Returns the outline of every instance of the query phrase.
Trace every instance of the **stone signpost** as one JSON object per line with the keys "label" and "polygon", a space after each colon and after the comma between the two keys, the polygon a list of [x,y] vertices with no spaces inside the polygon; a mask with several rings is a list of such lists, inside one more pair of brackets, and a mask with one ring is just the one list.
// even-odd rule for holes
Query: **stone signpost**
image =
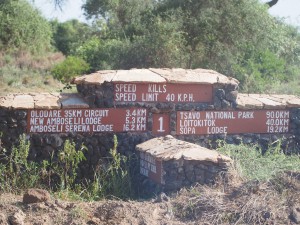
{"label": "stone signpost", "polygon": [[[242,94],[238,93],[238,81],[211,70],[197,69],[193,70],[175,69],[157,69],[148,69],[116,70],[99,71],[95,73],[76,78],[74,82],[77,86],[78,94],[37,93],[25,94],[11,94],[0,98],[0,127],[2,146],[8,148],[17,142],[18,136],[23,133],[27,133],[32,143],[29,157],[33,160],[42,160],[61,147],[64,140],[70,138],[86,145],[89,150],[87,157],[87,165],[83,166],[83,176],[89,176],[90,172],[101,157],[106,156],[107,152],[112,146],[112,134],[117,133],[119,143],[118,150],[123,153],[134,152],[136,145],[159,136],[173,135],[175,138],[195,143],[204,147],[212,148],[219,138],[230,143],[257,143],[265,147],[269,144],[281,138],[286,149],[300,152],[300,98],[292,95],[274,95]],[[162,183],[164,164],[155,155],[141,151],[140,156],[140,173],[159,183]]]}
{"label": "stone signpost", "polygon": [[29,110],[27,118],[27,133],[60,133],[73,132],[80,133],[85,132],[89,133],[102,132],[143,132],[147,131],[146,127],[147,123],[147,109],[143,108],[117,109],[113,108],[109,108],[103,109],[72,109],[50,110]]}
{"label": "stone signpost", "polygon": [[290,119],[288,110],[251,110],[247,111],[197,111],[190,112],[186,111],[177,111],[177,134],[181,135],[202,134],[208,135],[209,134],[233,134],[256,133],[288,133],[289,129]]}
{"label": "stone signpost", "polygon": [[114,86],[114,100],[117,102],[172,102],[176,103],[195,102],[212,102],[213,96],[212,85],[196,84],[173,84],[149,83],[147,84],[143,83],[139,84],[131,83],[115,83]]}

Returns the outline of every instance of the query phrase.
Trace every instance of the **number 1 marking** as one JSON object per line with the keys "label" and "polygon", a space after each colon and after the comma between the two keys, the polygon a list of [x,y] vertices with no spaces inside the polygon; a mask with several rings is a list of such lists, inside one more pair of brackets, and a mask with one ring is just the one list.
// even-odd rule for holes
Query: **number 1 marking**
{"label": "number 1 marking", "polygon": [[165,132],[165,130],[163,130],[163,117],[161,117],[158,119],[160,123],[159,130],[156,131],[160,132]]}

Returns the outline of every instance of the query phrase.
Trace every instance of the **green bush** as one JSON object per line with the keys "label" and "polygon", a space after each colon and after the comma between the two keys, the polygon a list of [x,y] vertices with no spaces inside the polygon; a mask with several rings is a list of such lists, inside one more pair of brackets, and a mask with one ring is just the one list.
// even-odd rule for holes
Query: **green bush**
{"label": "green bush", "polygon": [[87,63],[82,59],[77,57],[72,56],[68,56],[63,62],[58,64],[52,68],[51,72],[54,77],[55,78],[63,82],[63,83],[67,83],[71,81],[73,78],[89,71],[89,64]]}
{"label": "green bush", "polygon": [[42,52],[50,49],[50,45],[52,32],[49,24],[42,16],[38,10],[33,8],[31,4],[27,1],[23,0],[19,0],[17,1],[5,1],[0,3],[0,50],[11,51],[18,49],[28,50],[34,52]]}
{"label": "green bush", "polygon": [[261,148],[257,146],[250,146],[242,144],[238,145],[225,144],[217,149],[219,152],[224,154],[230,157],[234,160],[233,164],[233,168],[237,171],[240,177],[246,180],[251,180],[266,181],[270,180],[282,172],[290,170],[291,171],[300,171],[300,155],[288,155],[283,152],[280,146],[280,141],[274,146],[270,146],[263,154]]}
{"label": "green bush", "polygon": [[64,22],[62,23],[61,23],[56,20],[50,22],[52,26],[53,32],[53,44],[56,48],[57,50],[61,51],[64,55],[69,56],[67,55],[72,55],[77,48],[85,43],[90,37],[94,35],[94,32],[93,27],[79,21],[75,19]]}
{"label": "green bush", "polygon": [[77,151],[75,147],[75,143],[68,140],[66,140],[64,144],[64,148],[59,153],[58,162],[59,164],[58,169],[61,182],[61,189],[70,188],[74,186],[75,184],[75,180],[77,176],[77,172],[78,168],[80,162],[86,159],[82,151],[87,149],[83,145],[79,151]]}
{"label": "green bush", "polygon": [[268,86],[272,86],[275,82],[282,82],[286,80],[291,79],[292,73],[287,73],[287,66],[285,60],[277,56],[269,50],[261,51],[256,50],[252,51],[248,49],[243,58],[240,59],[238,64],[233,64],[233,70],[236,75],[236,77],[241,83],[241,87],[242,91],[247,92],[264,92],[269,89]]}
{"label": "green bush", "polygon": [[30,188],[44,188],[54,192],[58,197],[66,199],[96,200],[112,196],[114,196],[125,199],[134,197],[137,185],[133,186],[133,172],[137,168],[131,168],[133,158],[124,156],[117,152],[117,137],[114,135],[114,146],[109,152],[109,158],[103,158],[98,165],[98,169],[94,175],[94,180],[86,180],[79,178],[77,173],[79,168],[79,164],[86,159],[83,152],[87,148],[82,144],[78,150],[75,146],[75,141],[66,140],[62,149],[57,154],[53,153],[49,160],[44,160],[40,163],[28,161],[30,144],[25,135],[21,135],[17,146],[13,146],[11,150],[0,149],[0,192],[17,192]]}
{"label": "green bush", "polygon": [[131,157],[127,157],[117,152],[117,147],[118,143],[116,134],[114,136],[114,144],[113,148],[109,152],[109,157],[107,162],[102,161],[98,169],[95,173],[94,177],[94,181],[89,184],[88,190],[85,194],[85,198],[95,200],[108,197],[113,196],[124,199],[131,198],[135,197],[135,190],[137,189],[137,185],[133,186],[133,178],[134,168],[131,168],[131,164],[135,158]]}
{"label": "green bush", "polygon": [[123,54],[125,53],[128,45],[129,45],[128,41],[115,39],[103,40],[93,37],[85,43],[76,49],[75,55],[83,59],[90,64],[91,70],[95,71],[99,70],[120,69],[124,69],[120,63],[128,56]]}
{"label": "green bush", "polygon": [[17,192],[24,189],[35,187],[41,187],[40,170],[38,164],[34,162],[29,162],[27,158],[29,153],[30,145],[29,141],[26,139],[26,135],[21,135],[19,139],[19,143],[17,146],[13,146],[10,153],[6,149],[2,149],[0,153],[1,162],[0,163],[0,172],[1,176],[0,181],[0,191],[11,192]]}
{"label": "green bush", "polygon": [[114,135],[114,147],[110,150],[110,154],[111,160],[106,172],[107,173],[105,178],[107,191],[106,189],[107,194],[109,194],[122,198],[127,198],[131,196],[132,198],[132,187],[130,173],[129,161],[127,157],[122,155],[121,154],[117,152],[117,147],[118,143],[116,135]]}

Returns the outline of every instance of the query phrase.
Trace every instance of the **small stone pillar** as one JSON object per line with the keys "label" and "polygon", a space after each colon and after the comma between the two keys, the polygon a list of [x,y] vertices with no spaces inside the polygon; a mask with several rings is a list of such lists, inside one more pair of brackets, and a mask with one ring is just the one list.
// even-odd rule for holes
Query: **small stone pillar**
{"label": "small stone pillar", "polygon": [[140,172],[151,180],[161,185],[164,191],[171,191],[180,189],[181,187],[188,186],[198,183],[203,184],[207,184],[212,183],[219,172],[228,170],[227,169],[232,160],[228,157],[220,154],[216,151],[207,149],[198,145],[176,139],[170,135],[166,135],[168,136],[155,138],[147,141],[136,146],[136,150],[140,152]]}

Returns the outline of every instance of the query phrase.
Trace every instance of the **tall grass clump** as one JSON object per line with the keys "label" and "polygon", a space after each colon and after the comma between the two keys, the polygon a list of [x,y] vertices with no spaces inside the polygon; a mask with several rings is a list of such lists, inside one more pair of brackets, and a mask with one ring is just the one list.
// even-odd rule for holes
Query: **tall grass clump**
{"label": "tall grass clump", "polygon": [[10,153],[4,148],[0,151],[0,191],[17,192],[20,190],[33,187],[40,187],[41,182],[40,177],[40,168],[38,164],[34,162],[29,162],[27,158],[29,153],[30,145],[29,141],[26,139],[26,135],[24,134],[20,136],[18,145],[13,146]]}
{"label": "tall grass clump", "polygon": [[99,166],[94,175],[94,181],[90,185],[88,189],[88,193],[92,199],[98,199],[111,197],[115,197],[123,199],[133,198],[135,195],[135,189],[133,186],[133,178],[134,168],[131,167],[132,163],[135,159],[133,155],[128,157],[121,154],[117,152],[118,141],[116,135],[114,135],[114,144],[113,148],[109,152],[109,156],[105,160],[106,162],[102,161],[98,166]]}
{"label": "tall grass clump", "polygon": [[66,139],[63,149],[58,152],[58,159],[54,160],[53,154],[50,160],[45,160],[40,163],[27,160],[28,158],[30,147],[30,143],[25,134],[24,134],[19,137],[18,145],[13,146],[11,150],[9,151],[4,148],[1,149],[0,156],[0,191],[7,192],[17,192],[29,188],[45,188],[49,190],[63,190],[67,189],[73,191],[77,184],[77,172],[79,167],[79,163],[86,159],[82,151],[86,148],[83,146],[78,150],[75,149],[75,143]]}
{"label": "tall grass clump", "polygon": [[117,152],[117,147],[118,143],[116,135],[114,135],[114,146],[110,151],[110,159],[111,161],[107,169],[106,173],[107,179],[105,179],[107,182],[106,186],[106,190],[107,194],[111,194],[116,196],[119,197],[124,198],[132,196],[132,188],[131,179],[130,162],[128,157],[124,156]]}
{"label": "tall grass clump", "polygon": [[80,150],[76,151],[75,144],[76,143],[68,140],[66,140],[64,144],[64,146],[63,150],[59,152],[58,162],[58,166],[56,166],[58,173],[60,177],[61,183],[60,187],[61,189],[70,188],[74,185],[75,185],[75,180],[77,176],[77,172],[80,161],[81,162],[86,159],[82,151],[87,149],[83,145]]}
{"label": "tall grass clump", "polygon": [[136,167],[132,166],[134,158],[124,156],[117,152],[118,141],[116,136],[114,136],[114,146],[109,151],[109,156],[100,159],[94,174],[94,180],[88,180],[78,174],[80,163],[86,160],[84,153],[87,149],[83,144],[77,149],[75,141],[66,140],[62,149],[52,154],[50,158],[41,162],[33,162],[28,160],[30,148],[30,143],[25,134],[21,135],[19,139],[18,145],[12,147],[9,151],[4,148],[0,148],[0,192],[12,192],[16,193],[29,188],[43,188],[55,193],[59,197],[65,199],[96,200],[113,197],[124,199],[133,198],[135,195],[136,186],[133,187],[134,174]]}
{"label": "tall grass clump", "polygon": [[285,154],[281,148],[281,142],[279,141],[276,145],[270,146],[264,153],[258,145],[252,146],[242,144],[238,145],[224,144],[217,149],[220,153],[227,155],[233,159],[233,167],[240,177],[245,180],[269,181],[277,175],[285,171],[300,171],[300,155],[293,154],[289,155]]}

